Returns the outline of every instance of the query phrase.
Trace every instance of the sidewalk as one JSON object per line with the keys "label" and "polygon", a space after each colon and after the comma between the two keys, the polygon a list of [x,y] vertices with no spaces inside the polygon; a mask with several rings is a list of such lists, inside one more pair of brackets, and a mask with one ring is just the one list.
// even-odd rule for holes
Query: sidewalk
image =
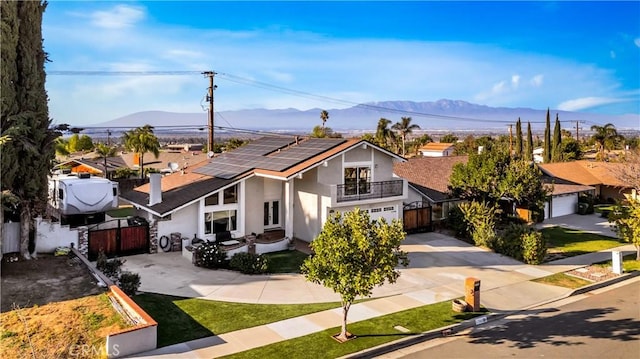
{"label": "sidewalk", "polygon": [[[412,290],[390,296],[352,305],[349,314],[349,322],[355,322],[425,305],[455,299],[463,296],[463,280],[470,275],[481,279],[481,302],[491,313],[506,313],[530,307],[570,295],[574,290],[532,282],[531,280],[611,258],[611,251],[634,251],[633,245],[628,245],[600,252],[574,257],[577,264],[552,262],[537,266],[529,266],[505,257],[473,247],[469,248],[453,239],[433,233],[426,239],[420,235],[409,237],[405,245],[411,249],[412,268],[402,270],[401,278],[405,277],[400,289],[410,283]],[[337,308],[255,327],[160,348],[153,351],[132,356],[136,358],[214,358],[318,332],[341,324],[341,308]],[[419,279],[422,283],[413,283]]]}

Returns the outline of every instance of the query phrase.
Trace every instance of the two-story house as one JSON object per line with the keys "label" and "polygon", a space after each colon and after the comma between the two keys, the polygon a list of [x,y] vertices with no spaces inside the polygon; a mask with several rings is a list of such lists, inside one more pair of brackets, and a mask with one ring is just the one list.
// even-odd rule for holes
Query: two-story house
{"label": "two-story house", "polygon": [[179,172],[170,174],[121,195],[124,200],[134,205],[138,213],[155,226],[151,240],[152,245],[158,238],[178,232],[184,236],[215,240],[217,232],[231,232],[233,239],[252,234],[259,234],[276,229],[283,231],[285,236],[310,242],[318,235],[329,216],[336,211],[349,211],[357,207],[368,211],[373,219],[381,217],[389,220],[402,218],[402,203],[407,198],[408,188],[406,180],[393,176],[393,165],[406,159],[361,139],[337,139],[299,138],[289,137],[263,137],[237,149],[227,152]]}

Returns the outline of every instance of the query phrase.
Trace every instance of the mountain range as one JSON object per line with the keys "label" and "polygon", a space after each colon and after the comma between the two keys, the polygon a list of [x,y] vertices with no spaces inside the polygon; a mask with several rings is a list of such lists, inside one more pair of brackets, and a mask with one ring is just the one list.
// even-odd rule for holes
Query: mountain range
{"label": "mountain range", "polygon": [[[492,107],[470,103],[465,101],[442,99],[432,102],[394,101],[370,102],[343,109],[327,109],[329,116],[326,126],[339,131],[375,130],[379,119],[384,117],[390,120],[392,124],[399,121],[401,117],[412,117],[412,123],[417,124],[424,130],[504,130],[510,123],[514,124],[519,117],[522,121],[524,130],[529,120],[534,130],[543,129],[546,118],[546,109]],[[305,110],[289,109],[253,109],[215,112],[215,126],[239,129],[309,131],[315,126],[321,124],[319,108]],[[157,111],[145,111],[135,113],[95,125],[99,127],[136,127],[148,124],[157,127],[191,127],[206,126],[208,116],[206,112],[196,113],[181,113]],[[582,129],[587,130],[593,125],[614,124],[618,130],[633,130],[640,131],[640,114],[609,115],[580,112],[561,111],[550,109],[552,126],[557,113],[563,128],[575,128],[578,120]]]}

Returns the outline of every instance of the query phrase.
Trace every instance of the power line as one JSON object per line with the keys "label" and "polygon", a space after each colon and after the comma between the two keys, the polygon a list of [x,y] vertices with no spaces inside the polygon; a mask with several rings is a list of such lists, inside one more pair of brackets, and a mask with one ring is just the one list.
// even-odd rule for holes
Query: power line
{"label": "power line", "polygon": [[[429,113],[397,109],[376,105],[359,103],[351,101],[311,93],[279,86],[238,76],[227,73],[220,73],[216,72],[220,79],[224,79],[232,82],[306,98],[333,103],[345,105],[355,106],[379,112],[390,113],[450,121],[464,121],[509,124],[515,122],[508,120],[496,120],[444,115]],[[82,76],[172,76],[201,75],[204,71],[48,71],[47,75]],[[533,124],[546,123],[543,121],[526,121]]]}

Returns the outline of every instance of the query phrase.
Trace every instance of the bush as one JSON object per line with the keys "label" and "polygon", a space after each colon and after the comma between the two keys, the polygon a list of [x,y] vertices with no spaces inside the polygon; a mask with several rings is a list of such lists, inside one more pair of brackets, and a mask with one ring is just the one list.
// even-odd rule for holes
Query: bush
{"label": "bush", "polygon": [[528,264],[539,264],[543,262],[547,252],[546,242],[541,232],[536,231],[532,231],[522,236],[522,244],[523,252],[522,254],[524,262]]}
{"label": "bush", "polygon": [[214,269],[222,268],[226,267],[227,263],[227,254],[214,242],[205,242],[200,245],[195,251],[196,259],[196,266]]}
{"label": "bush", "polygon": [[468,224],[465,220],[464,215],[462,211],[459,206],[455,206],[449,210],[447,218],[445,220],[445,224],[447,228],[453,230],[456,236],[460,238],[468,239],[470,236],[468,229]]}
{"label": "bush", "polygon": [[485,224],[481,224],[473,229],[472,236],[473,241],[476,246],[481,246],[491,248],[495,245],[496,238],[496,234],[494,229],[491,225]]}
{"label": "bush", "polygon": [[123,292],[130,296],[135,295],[138,289],[141,284],[140,275],[136,273],[128,272],[123,272],[120,276],[118,282],[119,286]]}
{"label": "bush", "polygon": [[523,260],[523,253],[522,240],[523,236],[531,232],[531,227],[521,224],[516,224],[512,223],[505,228],[497,239],[493,249],[497,252],[511,257],[518,260]]}
{"label": "bush", "polygon": [[229,265],[231,269],[239,271],[245,274],[260,274],[268,272],[268,259],[264,256],[251,253],[243,253],[236,253],[231,259]]}
{"label": "bush", "polygon": [[491,248],[495,239],[495,222],[497,207],[493,206],[486,202],[479,202],[473,201],[460,204],[459,206],[468,229],[476,246],[483,246]]}
{"label": "bush", "polygon": [[96,262],[96,268],[109,278],[115,281],[119,277],[121,270],[122,265],[125,263],[125,260],[120,258],[116,258],[109,260],[106,256],[103,251],[100,251]]}

